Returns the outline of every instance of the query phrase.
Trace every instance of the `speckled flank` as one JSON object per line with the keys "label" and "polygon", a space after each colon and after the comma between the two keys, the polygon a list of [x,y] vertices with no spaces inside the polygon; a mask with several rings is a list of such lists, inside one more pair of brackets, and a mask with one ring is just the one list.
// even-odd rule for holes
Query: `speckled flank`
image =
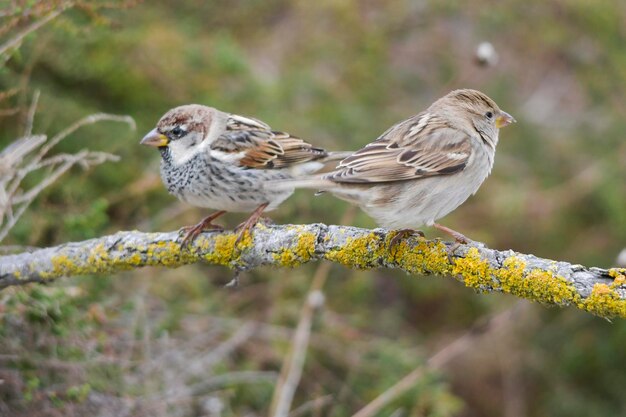
{"label": "speckled flank", "polygon": [[169,192],[181,200],[196,206],[235,212],[252,211],[262,203],[271,202],[269,210],[273,209],[288,197],[294,190],[284,190],[273,192],[266,189],[264,194],[260,192],[265,182],[290,178],[287,170],[270,170],[246,169],[233,164],[227,164],[205,153],[198,153],[185,163],[178,165],[172,163],[166,150],[162,150],[163,156],[161,167],[161,176]]}

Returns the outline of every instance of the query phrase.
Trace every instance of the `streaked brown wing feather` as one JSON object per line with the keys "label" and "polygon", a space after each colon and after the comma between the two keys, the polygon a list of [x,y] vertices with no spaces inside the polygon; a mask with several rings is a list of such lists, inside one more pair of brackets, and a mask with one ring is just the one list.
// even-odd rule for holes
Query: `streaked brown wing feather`
{"label": "streaked brown wing feather", "polygon": [[238,162],[242,166],[252,168],[284,168],[297,164],[326,157],[327,153],[324,149],[315,147],[301,139],[284,132],[272,131],[268,125],[258,120],[232,114],[227,121],[226,132],[220,136],[210,145],[210,149],[232,154],[242,154]]}
{"label": "streaked brown wing feather", "polygon": [[342,161],[336,170],[328,174],[324,178],[337,182],[362,183],[374,183],[399,181],[439,175],[451,174],[463,170],[471,154],[470,136],[449,126],[444,119],[423,113],[396,125],[384,133],[375,141],[361,149]]}
{"label": "streaked brown wing feather", "polygon": [[314,146],[297,137],[292,136],[287,133],[281,132],[274,132],[274,139],[282,148],[284,152],[274,160],[274,167],[284,167],[315,160],[323,158],[328,154],[325,149]]}

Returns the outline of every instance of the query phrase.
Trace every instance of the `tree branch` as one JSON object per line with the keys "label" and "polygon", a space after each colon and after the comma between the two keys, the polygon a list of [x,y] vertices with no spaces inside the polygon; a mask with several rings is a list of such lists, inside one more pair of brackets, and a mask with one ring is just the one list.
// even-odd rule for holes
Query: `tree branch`
{"label": "tree branch", "polygon": [[181,248],[178,232],[163,233],[119,232],[113,235],[14,255],[0,256],[0,288],[32,282],[44,283],[63,276],[105,274],[147,266],[177,267],[198,262],[227,266],[238,271],[242,271],[265,265],[284,267],[295,267],[307,262],[324,259],[355,269],[396,268],[411,274],[452,276],[470,287],[483,292],[501,292],[550,305],[573,306],[605,318],[617,317],[626,318],[626,269],[615,268],[609,269],[591,268],[514,252],[490,249],[477,242],[470,245],[461,245],[450,258],[447,251],[449,243],[413,237],[405,239],[391,249],[389,244],[395,233],[384,229],[370,230],[345,226],[328,226],[323,224],[266,226],[260,224],[255,228],[252,236],[246,236],[235,249],[236,234],[230,233],[204,233],[188,248]]}

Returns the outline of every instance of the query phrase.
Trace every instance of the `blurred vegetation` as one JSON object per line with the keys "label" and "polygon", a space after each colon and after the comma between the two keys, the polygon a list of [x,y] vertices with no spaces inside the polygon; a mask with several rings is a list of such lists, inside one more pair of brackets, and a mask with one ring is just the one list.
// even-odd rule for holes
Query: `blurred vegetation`
{"label": "blurred vegetation", "polygon": [[[34,90],[41,91],[33,132],[53,134],[92,112],[130,114],[138,123],[138,133],[110,122],[86,127],[59,145],[59,153],[87,148],[119,154],[122,160],[88,170],[73,169],[39,197],[3,245],[45,246],[93,237],[123,229],[169,230],[198,221],[206,211],[185,206],[166,194],[158,176],[158,153],[137,143],[167,109],[191,101],[254,117],[331,149],[354,149],[370,141],[394,123],[420,111],[451,89],[468,86],[486,92],[519,121],[502,131],[494,172],[477,194],[443,222],[490,246],[596,266],[610,267],[626,241],[626,47],[626,4],[609,0],[530,2],[521,0],[453,2],[415,1],[246,0],[130,2],[126,1],[18,1],[0,2],[0,45],[52,11],[64,9],[60,15],[26,38],[0,68],[0,104],[0,149],[20,137]],[[222,289],[231,272],[198,264],[176,270],[146,269],[116,276],[59,281],[52,287],[5,289],[0,296],[0,415],[262,416],[267,413],[277,375],[286,354],[316,264],[292,270],[259,270],[244,274],[238,291]],[[573,310],[554,310],[533,304],[503,333],[476,344],[442,372],[428,373],[415,387],[382,411],[381,416],[600,416],[625,414],[626,323],[607,322]],[[513,297],[476,294],[446,279],[411,277],[387,271],[352,271],[333,266],[325,289],[326,305],[315,318],[307,359],[293,407],[332,396],[300,415],[350,416],[476,322],[517,303]],[[339,222],[347,207],[341,201],[300,191],[271,216],[276,222]],[[478,44],[491,41],[499,57],[495,65],[478,65],[475,55]],[[366,228],[375,224],[360,212],[353,223]],[[233,214],[225,222],[235,226],[244,216]]]}

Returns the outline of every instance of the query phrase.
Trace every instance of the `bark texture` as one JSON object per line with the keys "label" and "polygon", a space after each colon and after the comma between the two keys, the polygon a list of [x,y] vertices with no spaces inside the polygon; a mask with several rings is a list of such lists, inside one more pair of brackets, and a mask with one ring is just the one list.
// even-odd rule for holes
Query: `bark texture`
{"label": "bark texture", "polygon": [[144,233],[136,231],[120,232],[113,235],[12,255],[0,256],[0,288],[32,282],[47,282],[63,276],[106,274],[147,266],[177,267],[197,262],[227,266],[238,271],[243,271],[260,266],[295,267],[307,262],[325,259],[354,269],[397,268],[413,275],[437,275],[454,277],[468,286],[482,292],[502,292],[550,305],[573,306],[606,318],[626,316],[626,268],[603,269],[540,258],[533,255],[490,249],[478,242],[459,246],[452,256],[448,256],[448,242],[410,237],[391,247],[390,242],[396,232],[380,229],[370,230],[346,226],[304,225],[258,226],[235,247],[236,236],[230,232],[201,234],[188,248],[181,247],[179,233]]}

